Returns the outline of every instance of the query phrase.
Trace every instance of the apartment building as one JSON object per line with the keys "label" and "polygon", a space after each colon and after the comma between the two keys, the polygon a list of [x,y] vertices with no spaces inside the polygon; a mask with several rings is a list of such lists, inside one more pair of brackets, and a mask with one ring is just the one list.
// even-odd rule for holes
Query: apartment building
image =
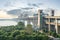
{"label": "apartment building", "polygon": [[[56,33],[60,33],[60,16],[54,16],[54,10],[51,10],[47,13],[49,14],[45,16],[41,14],[44,13],[40,10],[38,10],[38,25],[41,29],[45,29],[44,28],[48,31],[53,31],[54,32],[55,30]],[[42,17],[41,18],[41,16],[42,16]]]}
{"label": "apartment building", "polygon": [[48,31],[56,31],[56,33],[60,33],[60,16],[46,16],[44,22],[45,20],[45,25],[48,29]]}

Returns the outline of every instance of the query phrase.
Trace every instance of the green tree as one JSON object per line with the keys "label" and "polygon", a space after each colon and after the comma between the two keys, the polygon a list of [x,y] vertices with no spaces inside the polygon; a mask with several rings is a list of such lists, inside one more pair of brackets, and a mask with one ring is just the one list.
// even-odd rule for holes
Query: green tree
{"label": "green tree", "polygon": [[18,24],[16,25],[20,26],[24,26],[24,23],[22,22],[18,22]]}
{"label": "green tree", "polygon": [[16,31],[12,32],[11,36],[13,37],[17,37],[15,36],[20,35],[20,31],[18,30],[14,30]]}
{"label": "green tree", "polygon": [[18,27],[16,28],[20,30],[25,28],[25,26],[23,22],[18,22],[17,26]]}
{"label": "green tree", "polygon": [[6,32],[2,30],[0,30],[0,35],[4,35]]}
{"label": "green tree", "polygon": [[32,33],[33,31],[32,25],[30,24],[28,24],[26,28],[26,32],[28,33]]}

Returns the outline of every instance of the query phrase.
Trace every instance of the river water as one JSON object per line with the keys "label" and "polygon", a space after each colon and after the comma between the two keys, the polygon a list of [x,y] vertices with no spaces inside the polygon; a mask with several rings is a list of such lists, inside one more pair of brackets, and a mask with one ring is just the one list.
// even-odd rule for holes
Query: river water
{"label": "river water", "polygon": [[0,26],[8,26],[13,25],[17,25],[17,22],[13,21],[0,21]]}

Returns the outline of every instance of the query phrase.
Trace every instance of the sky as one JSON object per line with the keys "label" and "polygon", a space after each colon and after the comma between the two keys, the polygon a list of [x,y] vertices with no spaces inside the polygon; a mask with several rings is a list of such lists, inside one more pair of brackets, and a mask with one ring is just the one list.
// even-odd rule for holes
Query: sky
{"label": "sky", "polygon": [[[0,18],[17,18],[17,16],[7,14],[6,11],[13,10],[14,9],[27,8],[27,7],[30,8],[30,7],[35,8],[40,8],[44,9],[49,8],[60,10],[60,4],[60,0],[0,0]],[[4,25],[5,26],[6,25],[15,24],[15,22],[11,23],[13,22],[7,22],[9,21],[6,22],[0,21],[0,25]],[[59,17],[60,15],[59,16],[60,11],[58,13]],[[56,14],[57,16],[57,13]],[[6,24],[7,23],[9,24]]]}
{"label": "sky", "polygon": [[[27,8],[27,7],[30,8],[40,8],[44,9],[49,8],[60,10],[60,0],[0,0],[0,10],[4,10],[4,11],[0,11],[0,18],[16,18],[17,16],[8,15],[5,11],[13,10],[14,9]],[[59,13],[60,13],[60,11],[58,12]],[[58,15],[59,15],[60,14],[58,14]],[[5,15],[5,16],[4,17],[4,15]]]}
{"label": "sky", "polygon": [[3,10],[0,10],[0,19],[8,19],[17,18],[17,16],[13,15],[6,14],[8,13]]}
{"label": "sky", "polygon": [[51,8],[60,10],[60,0],[0,0],[0,9],[3,9],[8,11],[9,10],[20,8],[29,7],[38,7],[36,8],[40,7],[38,8],[44,8],[42,9],[47,8]]}

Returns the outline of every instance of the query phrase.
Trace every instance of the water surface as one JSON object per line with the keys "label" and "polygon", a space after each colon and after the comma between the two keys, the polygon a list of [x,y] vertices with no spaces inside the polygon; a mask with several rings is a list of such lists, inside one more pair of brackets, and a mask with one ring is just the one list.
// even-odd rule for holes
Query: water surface
{"label": "water surface", "polygon": [[9,21],[5,20],[6,21],[0,21],[0,26],[8,26],[13,25],[17,25],[17,22],[13,21]]}

